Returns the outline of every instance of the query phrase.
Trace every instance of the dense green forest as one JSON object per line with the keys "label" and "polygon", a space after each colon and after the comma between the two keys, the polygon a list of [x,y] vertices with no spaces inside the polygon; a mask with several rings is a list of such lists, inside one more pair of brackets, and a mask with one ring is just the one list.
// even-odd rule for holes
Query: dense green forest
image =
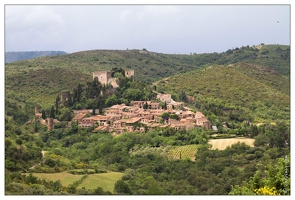
{"label": "dense green forest", "polygon": [[[5,64],[5,195],[107,195],[114,194],[139,195],[290,195],[290,46],[274,45],[262,45],[254,47],[245,46],[221,53],[181,55],[168,55],[150,52],[145,50],[105,51],[96,50],[56,56],[39,58]],[[127,132],[114,137],[111,133],[101,131],[93,132],[94,128],[81,128],[75,123],[69,123],[74,116],[71,109],[98,109],[100,114],[109,106],[122,103],[128,104],[133,100],[155,100],[156,92],[172,94],[174,100],[183,102],[194,111],[200,111],[206,115],[213,125],[217,126],[217,131],[197,128],[190,130],[163,128],[157,128],[142,132]],[[237,143],[222,150],[214,149],[209,143],[209,139],[228,138],[241,138],[255,139],[252,147],[242,143]],[[96,79],[92,80],[92,72],[100,69],[111,70],[114,77],[118,78],[119,88],[115,89],[110,85],[103,85]],[[33,108],[40,105],[43,118],[52,117],[59,120],[50,131],[35,118]],[[122,71],[130,68],[135,70],[135,80],[125,77]],[[68,92],[69,99],[60,104],[60,92]],[[193,159],[185,156],[186,150],[193,154]],[[50,174],[54,175],[53,179],[43,178]],[[112,180],[105,183],[105,188],[97,183]],[[62,179],[63,176],[71,177],[67,180]]]}

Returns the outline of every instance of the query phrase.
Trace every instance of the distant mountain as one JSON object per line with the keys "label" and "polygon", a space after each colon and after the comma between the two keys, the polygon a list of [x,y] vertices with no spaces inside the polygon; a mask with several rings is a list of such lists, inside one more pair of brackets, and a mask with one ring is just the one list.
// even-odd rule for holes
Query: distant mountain
{"label": "distant mountain", "polygon": [[22,60],[26,60],[39,57],[45,56],[49,56],[62,55],[67,54],[66,52],[62,51],[24,51],[20,52],[5,52],[5,63],[9,63],[18,61]]}

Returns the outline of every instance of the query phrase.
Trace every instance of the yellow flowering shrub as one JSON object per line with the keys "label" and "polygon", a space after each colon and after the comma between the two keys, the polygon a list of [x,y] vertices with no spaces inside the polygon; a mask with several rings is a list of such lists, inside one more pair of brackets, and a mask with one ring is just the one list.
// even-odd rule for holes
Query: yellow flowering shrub
{"label": "yellow flowering shrub", "polygon": [[267,186],[264,186],[264,187],[257,189],[254,190],[254,192],[258,195],[280,195],[278,191],[273,187],[271,188]]}

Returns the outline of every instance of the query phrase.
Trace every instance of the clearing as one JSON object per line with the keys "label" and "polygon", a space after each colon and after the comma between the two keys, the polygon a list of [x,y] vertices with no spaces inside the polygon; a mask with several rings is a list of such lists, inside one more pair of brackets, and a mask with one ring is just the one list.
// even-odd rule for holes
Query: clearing
{"label": "clearing", "polygon": [[114,186],[117,181],[120,180],[123,174],[124,173],[116,172],[107,172],[109,173],[92,174],[90,175],[85,179],[83,181],[77,188],[77,189],[81,189],[83,187],[87,189],[95,189],[99,187],[103,188],[104,191],[108,191],[113,192]]}
{"label": "clearing", "polygon": [[[104,191],[108,191],[113,192],[114,186],[117,181],[120,180],[123,175],[123,173],[117,172],[106,172],[108,173],[90,174],[88,175],[86,179],[84,179],[82,183],[76,188],[79,189],[83,187],[86,189],[96,189],[97,187],[101,187]],[[74,175],[70,173],[66,172],[61,172],[59,173],[33,173],[33,176],[35,176],[39,178],[39,179],[43,179],[55,182],[55,181],[60,180],[61,184],[64,186],[68,186],[74,182],[79,180],[85,175]],[[28,173],[23,173],[28,176],[30,174]]]}
{"label": "clearing", "polygon": [[212,145],[212,149],[224,150],[225,148],[230,146],[239,142],[242,143],[244,142],[245,144],[251,146],[249,147],[254,147],[254,139],[248,138],[238,137],[240,138],[236,138],[220,139],[211,139],[207,142]]}

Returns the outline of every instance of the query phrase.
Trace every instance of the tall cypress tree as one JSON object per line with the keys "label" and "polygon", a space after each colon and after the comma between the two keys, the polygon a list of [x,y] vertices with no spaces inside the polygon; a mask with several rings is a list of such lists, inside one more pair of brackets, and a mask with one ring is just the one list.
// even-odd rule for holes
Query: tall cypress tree
{"label": "tall cypress tree", "polygon": [[51,108],[50,114],[50,118],[55,118],[55,110],[53,105]]}
{"label": "tall cypress tree", "polygon": [[59,104],[58,104],[60,100],[60,96],[58,95],[55,102],[55,114],[58,115],[59,113]]}
{"label": "tall cypress tree", "polygon": [[46,114],[44,108],[42,111],[42,117],[41,115],[42,119],[46,119]]}

